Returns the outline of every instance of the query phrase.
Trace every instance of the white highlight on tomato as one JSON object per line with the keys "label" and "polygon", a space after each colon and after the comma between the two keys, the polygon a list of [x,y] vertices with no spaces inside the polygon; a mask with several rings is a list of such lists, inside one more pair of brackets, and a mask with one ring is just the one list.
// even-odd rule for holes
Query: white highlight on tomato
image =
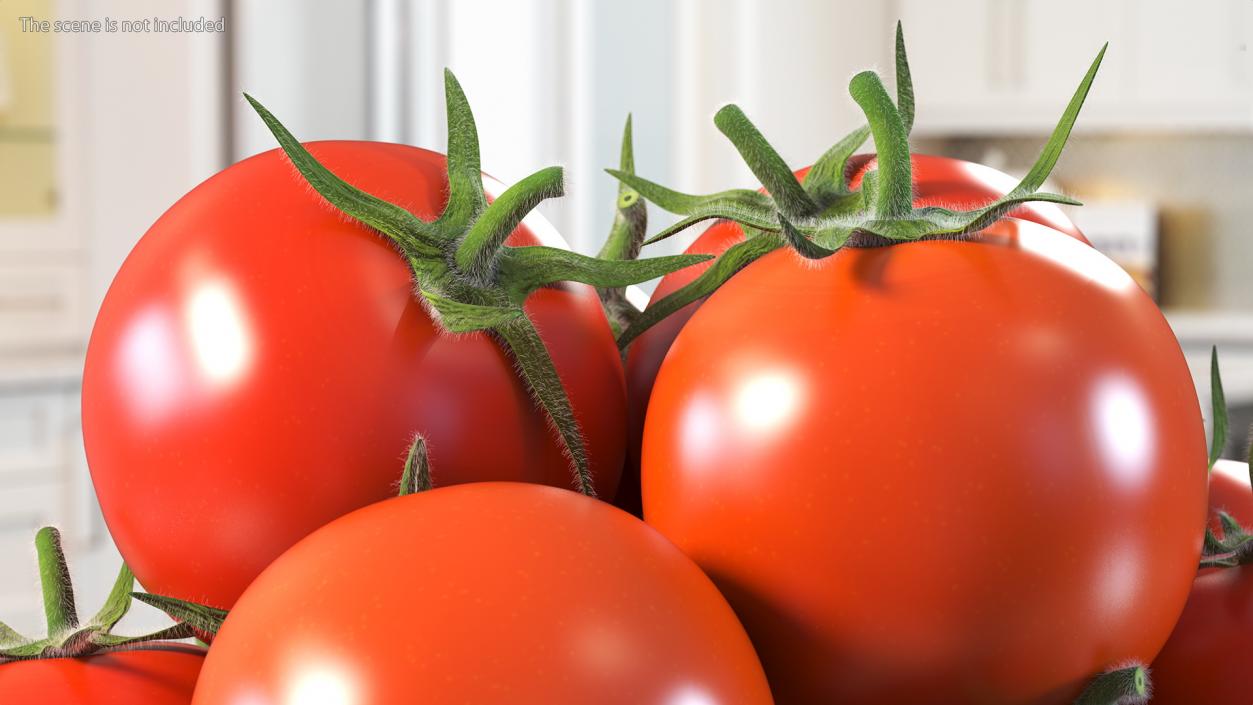
{"label": "white highlight on tomato", "polygon": [[1097,423],[1098,443],[1105,460],[1115,472],[1119,480],[1129,484],[1140,483],[1153,450],[1154,439],[1148,402],[1137,385],[1122,376],[1112,376],[1100,381],[1096,387],[1093,402],[1094,417]]}
{"label": "white highlight on tomato", "polygon": [[167,309],[160,307],[152,307],[137,315],[122,335],[121,354],[117,359],[117,375],[124,382],[118,386],[130,390],[124,397],[137,418],[154,423],[171,410],[177,408],[184,391],[181,384],[185,372],[178,341],[173,332],[177,327]]}
{"label": "white highlight on tomato", "polygon": [[1091,247],[1079,241],[1044,228],[1031,227],[1021,229],[1018,234],[1019,247],[1058,265],[1097,285],[1113,291],[1118,291],[1137,286],[1133,278],[1115,262]]}
{"label": "white highlight on tomato", "polygon": [[246,319],[234,291],[226,283],[210,281],[199,285],[188,299],[185,315],[193,351],[201,372],[210,380],[216,382],[230,381],[246,369],[252,354],[252,342]]}
{"label": "white highlight on tomato", "polygon": [[696,686],[688,685],[675,692],[666,702],[666,705],[716,705],[717,701],[711,694]]}
{"label": "white highlight on tomato", "polygon": [[348,675],[330,665],[321,665],[305,664],[300,667],[301,673],[295,678],[283,699],[284,705],[357,705],[361,700],[357,691],[355,680]]}
{"label": "white highlight on tomato", "polygon": [[735,417],[739,424],[749,430],[773,430],[791,419],[800,406],[801,392],[800,387],[792,376],[781,372],[767,372],[746,378],[736,391],[733,403]]}

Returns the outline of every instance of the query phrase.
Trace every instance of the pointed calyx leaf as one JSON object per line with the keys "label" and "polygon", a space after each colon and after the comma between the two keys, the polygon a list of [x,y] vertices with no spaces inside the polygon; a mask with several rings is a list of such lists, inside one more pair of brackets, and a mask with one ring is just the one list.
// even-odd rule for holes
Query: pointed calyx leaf
{"label": "pointed calyx leaf", "polygon": [[682,308],[711,294],[740,270],[772,251],[784,246],[780,237],[772,232],[751,238],[732,246],[716,259],[709,268],[689,284],[661,299],[650,304],[630,327],[619,336],[618,345],[624,349],[637,337],[657,323]]}
{"label": "pointed calyx leaf", "polygon": [[1217,349],[1215,345],[1212,349],[1210,370],[1211,382],[1211,394],[1212,424],[1209,454],[1209,467],[1211,471],[1225,448],[1227,441],[1229,419],[1219,366]]}
{"label": "pointed calyx leaf", "polygon": [[91,620],[91,624],[109,630],[113,628],[129,610],[131,603],[130,593],[134,590],[135,579],[133,573],[124,562],[104,605]]}
{"label": "pointed calyx leaf", "polygon": [[449,197],[443,212],[434,224],[444,238],[461,236],[466,224],[474,221],[487,204],[486,196],[483,188],[477,127],[468,101],[457,79],[450,70],[445,69],[445,83],[447,126],[447,170],[449,189]]}
{"label": "pointed calyx leaf", "polygon": [[503,254],[499,264],[502,273],[508,274],[509,286],[514,295],[523,296],[541,287],[563,281],[575,281],[602,288],[618,288],[659,277],[689,266],[711,259],[711,255],[680,255],[656,257],[642,260],[607,260],[588,257],[567,250],[537,246],[513,249]]}
{"label": "pointed calyx leaf", "polygon": [[112,634],[111,630],[129,610],[135,577],[126,565],[122,566],[104,605],[86,624],[79,624],[68,568],[62,548],[60,533],[54,527],[44,527],[37,532],[35,541],[49,633],[40,638],[28,638],[0,622],[0,662],[45,658],[71,658],[87,656],[105,649],[120,647],[140,648],[151,642],[185,638],[193,635],[190,629],[180,624],[152,634],[126,637]]}
{"label": "pointed calyx leaf", "polygon": [[437,319],[446,331],[454,333],[468,333],[494,329],[525,316],[524,312],[518,307],[474,304],[444,297],[426,289],[420,289],[421,295],[437,314]]}
{"label": "pointed calyx leaf", "polygon": [[433,484],[430,472],[428,452],[425,438],[420,434],[416,434],[407,454],[399,489],[398,496],[403,496],[432,489]]}
{"label": "pointed calyx leaf", "polygon": [[57,528],[48,526],[42,528],[37,532],[35,541],[44,605],[47,629],[50,636],[64,633],[77,627],[78,620],[74,598],[74,594],[67,563],[61,544],[61,537]]}
{"label": "pointed calyx leaf", "polygon": [[723,107],[715,114],[714,121],[719,130],[732,142],[746,163],[771,196],[779,212],[794,218],[802,218],[815,215],[821,208],[803,188],[791,169],[739,107],[732,104]]}
{"label": "pointed calyx leaf", "polygon": [[915,104],[913,85],[906,52],[902,23],[898,20],[896,27],[895,46],[895,66],[897,89],[897,108],[900,114],[906,134],[911,133],[914,120]]}
{"label": "pointed calyx leaf", "polygon": [[841,139],[817,160],[806,175],[803,185],[813,198],[821,203],[830,203],[836,199],[851,194],[845,180],[845,174],[850,157],[863,145],[870,134],[870,126],[861,126]]}
{"label": "pointed calyx leaf", "polygon": [[[529,212],[542,200],[562,194],[562,172],[558,166],[540,170],[506,190],[489,205],[482,183],[478,138],[473,115],[461,86],[451,72],[446,72],[448,199],[439,218],[427,223],[403,208],[354,187],[320,163],[280,122],[254,99],[247,98],[306,182],[333,207],[387,238],[412,269],[416,295],[427,304],[438,324],[451,333],[487,332],[514,353],[520,374],[535,394],[538,408],[552,420],[557,439],[569,458],[580,489],[591,493],[590,476],[580,428],[544,343],[528,319],[523,304],[535,289],[569,279],[610,287],[638,283],[697,261],[691,258],[633,262],[605,262],[572,254],[555,254],[547,248],[515,247],[505,244]],[[638,202],[640,197],[623,195],[622,200]]]}
{"label": "pointed calyx leaf", "polygon": [[[1104,56],[1105,48],[1098,53],[1033,167],[1016,187],[999,200],[977,209],[962,211],[936,207],[915,208],[908,134],[914,124],[914,91],[901,27],[898,22],[896,38],[896,96],[895,103],[877,74],[866,70],[850,81],[849,93],[866,114],[867,124],[854,130],[821,156],[800,186],[780,156],[736,106],[726,106],[715,116],[716,125],[729,137],[763,185],[767,193],[733,190],[707,196],[684,195],[630,174],[609,172],[659,206],[687,217],[647,242],[663,239],[706,219],[721,218],[741,224],[749,238],[769,233],[776,245],[785,244],[807,259],[825,259],[847,246],[868,247],[931,239],[958,239],[977,233],[1011,213],[1018,205],[1034,201],[1079,205],[1069,197],[1038,191],[1056,164]],[[704,275],[670,296],[665,313],[643,314],[618,341],[622,346],[668,314],[713,292],[713,277]],[[878,152],[875,167],[863,173],[859,193],[849,189],[847,167],[850,157],[872,133]],[[724,274],[729,268],[714,266],[709,271]]]}
{"label": "pointed calyx leaf", "polygon": [[1207,527],[1200,564],[1200,568],[1235,567],[1253,563],[1253,535],[1233,517],[1225,511],[1218,511],[1222,532],[1220,536]]}
{"label": "pointed calyx leaf", "polygon": [[1147,667],[1138,664],[1128,666],[1108,671],[1096,677],[1076,700],[1074,705],[1136,705],[1149,702],[1151,686]]}
{"label": "pointed calyx leaf", "polygon": [[455,262],[459,269],[476,283],[491,284],[493,267],[500,254],[505,241],[519,225],[524,217],[544,200],[563,195],[563,173],[561,167],[549,167],[532,174],[510,187],[482,212],[481,216],[470,226],[455,252]]}
{"label": "pointed calyx leaf", "polygon": [[404,209],[375,197],[344,182],[318,161],[268,110],[252,97],[245,94],[247,100],[273,134],[292,163],[315,191],[341,212],[381,232],[406,249],[432,253],[437,251],[432,229],[425,223]]}
{"label": "pointed calyx leaf", "polygon": [[762,192],[746,189],[736,189],[703,196],[697,196],[678,192],[624,171],[607,169],[608,173],[649,201],[669,212],[688,216],[642,243],[650,244],[663,240],[698,222],[722,218],[753,227],[766,228],[777,228],[773,200]]}
{"label": "pointed calyx leaf", "polygon": [[825,247],[816,243],[801,233],[785,218],[780,218],[781,231],[785,240],[798,254],[807,259],[823,259],[834,254],[836,250]]}
{"label": "pointed calyx leaf", "polygon": [[228,614],[226,610],[220,609],[197,603],[151,593],[133,592],[131,597],[162,611],[181,625],[185,625],[193,630],[195,636],[206,642],[211,641],[218,631]]}
{"label": "pointed calyx leaf", "polygon": [[878,192],[874,204],[874,216],[879,219],[905,218],[913,209],[912,172],[907,133],[899,112],[888,95],[878,75],[871,71],[865,71],[854,76],[850,83],[850,93],[866,115],[878,152]]}

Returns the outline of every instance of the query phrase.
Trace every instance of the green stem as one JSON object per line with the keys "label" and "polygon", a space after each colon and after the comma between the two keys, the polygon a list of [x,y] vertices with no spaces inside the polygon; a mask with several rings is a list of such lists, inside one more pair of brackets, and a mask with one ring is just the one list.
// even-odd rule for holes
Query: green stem
{"label": "green stem", "polygon": [[873,135],[878,156],[879,181],[874,214],[877,219],[904,218],[913,212],[912,168],[909,150],[908,133],[900,113],[885,89],[879,76],[870,70],[858,74],[851,80],[849,89],[852,96],[864,112]]}
{"label": "green stem", "polygon": [[591,497],[596,496],[590,473],[589,462],[580,427],[555,367],[534,325],[524,317],[493,329],[512,353],[533,396],[554,424],[572,464],[577,488],[582,493]]}
{"label": "green stem", "polygon": [[62,549],[60,533],[55,527],[44,527],[38,531],[35,540],[48,634],[54,636],[77,627],[79,623],[74,600],[74,594],[66,560]]}
{"label": "green stem", "polygon": [[[647,226],[647,209],[640,193],[625,182],[619,181],[619,186],[614,219],[609,235],[597,258],[608,261],[628,261],[637,259],[645,239]],[[639,315],[639,311],[627,300],[624,287],[597,287],[608,320],[616,337]],[[633,151],[632,120],[628,114],[622,138],[619,170],[623,173],[635,174]]]}
{"label": "green stem", "polygon": [[420,434],[416,434],[407,454],[398,495],[403,496],[432,489],[433,484],[430,472],[428,452],[425,438]]}
{"label": "green stem", "polygon": [[1136,705],[1149,702],[1150,682],[1147,669],[1141,664],[1107,672],[1095,678],[1075,702],[1075,705]]}

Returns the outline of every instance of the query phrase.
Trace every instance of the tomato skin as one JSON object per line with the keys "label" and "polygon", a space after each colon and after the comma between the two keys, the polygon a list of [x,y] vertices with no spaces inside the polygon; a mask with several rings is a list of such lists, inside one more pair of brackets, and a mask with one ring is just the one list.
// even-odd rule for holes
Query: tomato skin
{"label": "tomato skin", "polygon": [[[1185,608],[1167,643],[1152,664],[1153,704],[1186,705],[1201,703],[1208,705],[1246,705],[1250,698],[1247,676],[1253,666],[1253,568],[1247,565],[1235,568],[1202,570],[1197,577]],[[1247,527],[1253,523],[1253,497],[1247,464],[1220,460],[1210,477],[1210,507],[1223,509]]]}
{"label": "tomato skin", "polygon": [[[616,504],[639,515],[641,509],[639,491],[639,452],[648,400],[663,359],[679,332],[703,302],[693,302],[638,337],[630,346],[625,368],[628,391],[628,431],[627,456]],[[915,154],[910,157],[913,170],[916,207],[937,206],[972,208],[987,205],[1009,192],[1017,183],[1012,177],[984,165],[938,156]],[[727,221],[718,221],[704,231],[685,252],[689,254],[720,254],[745,238],[740,225]],[[1045,203],[1028,203],[1014,210],[1015,217],[1049,226],[1086,243],[1086,238],[1056,205]],[[693,281],[713,263],[706,262],[671,273],[660,281],[649,301],[654,303]],[[859,188],[862,176],[877,165],[877,155],[863,154],[851,158],[847,167],[851,188]],[[809,171],[808,166],[795,173],[802,181]]]}
{"label": "tomato skin", "polygon": [[[82,405],[85,444],[95,488],[112,536],[142,584],[154,592],[228,608],[265,565],[309,532],[344,513],[394,495],[412,433],[426,436],[436,485],[495,479],[572,486],[572,474],[551,429],[520,380],[510,357],[487,334],[449,335],[439,332],[415,296],[408,267],[384,239],[340,214],[314,194],[276,149],[237,163],[193,190],[157,221],[129,255],[104,300],[87,352]],[[598,493],[613,497],[623,456],[626,393],[617,349],[593,288],[574,284],[537,291],[524,306],[547,343],[582,427]],[[444,156],[403,145],[361,142],[317,142],[308,148],[342,178],[429,221],[439,213],[447,196]],[[512,245],[558,244],[559,236],[540,218],[528,218],[509,240]]]}
{"label": "tomato skin", "polygon": [[60,705],[186,705],[191,702],[193,690],[204,659],[204,649],[172,643],[158,647],[107,652],[81,658],[43,659],[11,662],[0,666],[0,703],[52,703]]}
{"label": "tomato skin", "polygon": [[363,705],[374,703],[576,704],[771,703],[764,674],[741,625],[708,578],[655,530],[614,507],[567,490],[516,483],[479,483],[443,488],[390,500],[356,511],[315,532],[281,557],[247,590],[219,632],[196,691],[195,705],[256,704],[289,703],[311,683],[355,696],[344,700]]}
{"label": "tomato skin", "polygon": [[701,565],[726,595],[753,639],[779,703],[1069,703],[1092,675],[1129,658],[1149,662],[1165,641],[1185,601],[1199,555],[1205,515],[1205,439],[1195,390],[1177,341],[1155,305],[1118,266],[1086,245],[1035,223],[1008,219],[974,242],[929,241],[872,249],[847,249],[816,263],[783,249],[756,261],[710,297],[680,333],[661,368],[648,410],[643,447],[644,518]]}

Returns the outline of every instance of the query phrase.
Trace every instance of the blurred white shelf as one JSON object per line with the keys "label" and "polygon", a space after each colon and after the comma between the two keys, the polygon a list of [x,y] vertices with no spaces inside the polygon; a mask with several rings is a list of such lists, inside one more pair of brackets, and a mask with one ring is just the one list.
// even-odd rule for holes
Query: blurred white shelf
{"label": "blurred white shelf", "polygon": [[0,392],[33,387],[75,388],[80,386],[83,367],[83,352],[57,352],[0,354]]}

